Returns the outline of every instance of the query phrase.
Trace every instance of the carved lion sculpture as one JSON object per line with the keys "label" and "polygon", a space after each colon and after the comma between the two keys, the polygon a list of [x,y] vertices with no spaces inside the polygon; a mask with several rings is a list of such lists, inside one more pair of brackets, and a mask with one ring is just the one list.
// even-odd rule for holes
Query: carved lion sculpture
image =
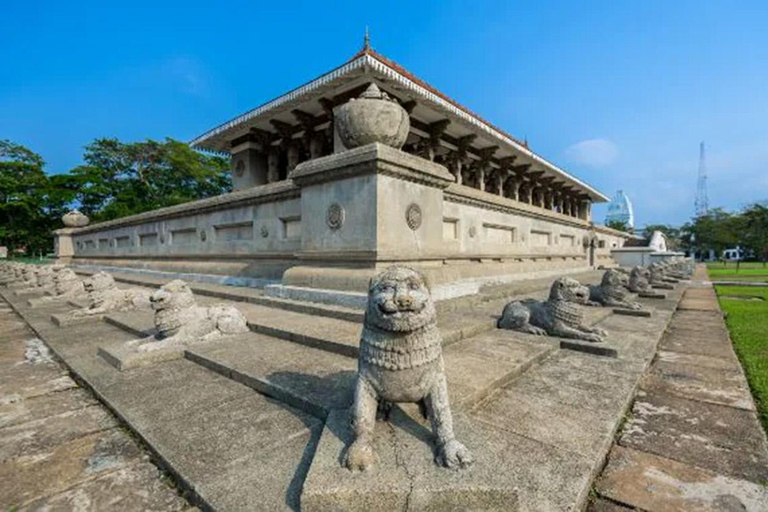
{"label": "carved lion sculpture", "polygon": [[651,288],[650,283],[650,272],[647,268],[640,266],[636,266],[631,270],[628,288],[632,293],[642,293],[650,291]]}
{"label": "carved lion sculpture", "polygon": [[83,282],[72,269],[64,268],[56,273],[54,280],[55,283],[54,290],[56,297],[70,297],[83,294],[85,290]]}
{"label": "carved lion sculpture", "polygon": [[666,265],[660,262],[656,262],[651,264],[649,268],[650,272],[650,281],[651,285],[658,284],[665,284],[676,283],[679,281],[671,278],[666,275]]}
{"label": "carved lion sculpture", "polygon": [[59,269],[56,269],[53,280],[54,282],[52,287],[49,287],[51,295],[49,296],[36,299],[37,303],[45,303],[53,301],[57,301],[77,298],[81,296],[85,293],[85,288],[83,282],[72,269],[63,266]]}
{"label": "carved lion sculpture", "polygon": [[35,286],[39,288],[46,288],[53,287],[54,283],[55,273],[59,271],[63,268],[63,265],[43,265],[36,269],[36,279]]}
{"label": "carved lion sculpture", "polygon": [[171,346],[181,346],[201,341],[208,341],[225,336],[249,332],[245,317],[234,307],[222,305],[207,307],[197,306],[193,293],[187,283],[181,280],[174,280],[164,285],[151,296],[150,301],[155,312],[154,319],[157,333],[153,336],[128,343],[141,352],[148,352]]}
{"label": "carved lion sculpture", "polygon": [[628,300],[627,286],[629,285],[629,276],[615,269],[607,269],[603,275],[600,285],[589,287],[589,305],[597,305],[620,308],[633,309],[642,309],[642,304]]}
{"label": "carved lion sculpture", "polygon": [[570,277],[561,277],[553,282],[548,300],[543,302],[532,299],[511,302],[506,305],[497,324],[497,328],[515,330],[537,335],[546,335],[577,339],[593,342],[601,342],[607,334],[603,329],[593,328],[583,324],[583,315],[579,305],[587,304],[590,294],[589,289]]}
{"label": "carved lion sculpture", "polygon": [[374,464],[376,455],[373,445],[374,429],[378,408],[387,411],[391,404],[398,402],[418,403],[425,414],[430,420],[436,439],[437,448],[436,463],[449,468],[456,469],[470,465],[473,459],[466,447],[455,438],[443,364],[441,337],[436,324],[436,310],[423,276],[418,272],[407,267],[393,266],[376,276],[370,283],[363,330],[361,337],[357,379],[353,410],[355,439],[345,454],[344,465],[353,470],[366,470]]}
{"label": "carved lion sculpture", "polygon": [[97,315],[113,312],[126,311],[150,306],[149,293],[142,290],[128,289],[118,289],[113,277],[105,272],[101,271],[84,280],[83,284],[89,303],[89,307],[72,312],[74,317]]}

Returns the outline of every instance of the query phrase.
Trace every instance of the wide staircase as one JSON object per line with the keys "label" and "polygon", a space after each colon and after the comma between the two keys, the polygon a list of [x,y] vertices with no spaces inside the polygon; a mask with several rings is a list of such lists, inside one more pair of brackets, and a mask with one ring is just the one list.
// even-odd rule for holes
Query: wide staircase
{"label": "wide staircase", "polygon": [[[376,495],[380,506],[419,510],[439,493],[486,509],[555,510],[578,508],[586,498],[592,477],[599,468],[639,378],[648,365],[681,293],[671,290],[665,299],[643,300],[653,312],[652,320],[611,314],[610,308],[588,308],[587,321],[607,329],[618,357],[603,357],[564,348],[560,340],[495,329],[496,319],[507,300],[525,297],[545,298],[551,278],[485,288],[480,295],[438,304],[438,324],[443,338],[446,372],[458,435],[475,454],[478,462],[457,481],[455,473],[439,470],[433,465],[428,428],[409,408],[402,408],[391,438],[408,447],[422,482],[409,472],[385,471],[386,456],[375,478],[378,487],[370,490],[370,478],[341,474],[336,444],[347,435],[337,420],[352,400],[363,311],[346,308],[265,297],[259,290],[191,282],[200,304],[233,304],[246,316],[251,332],[222,341],[195,346],[186,350],[182,359],[121,372],[97,356],[98,347],[152,334],[154,321],[150,311],[108,315],[105,320],[60,327],[51,322],[51,315],[71,310],[65,303],[31,307],[27,299],[5,289],[0,292],[72,371],[144,441],[158,464],[165,468],[196,503],[216,510],[347,509],[351,506],[376,509],[365,501]],[[113,274],[122,286],[159,287],[165,280],[131,274]],[[597,283],[602,272],[593,271],[574,276],[584,283]]]}

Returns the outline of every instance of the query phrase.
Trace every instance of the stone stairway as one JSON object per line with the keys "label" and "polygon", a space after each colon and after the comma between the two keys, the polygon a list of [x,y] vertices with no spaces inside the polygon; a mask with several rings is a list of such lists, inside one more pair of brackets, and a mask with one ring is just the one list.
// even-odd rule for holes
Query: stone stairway
{"label": "stone stairway", "polygon": [[[349,317],[310,313],[270,302],[269,307],[251,300],[223,299],[244,311],[253,332],[232,339],[187,349],[182,359],[120,373],[96,355],[98,347],[146,335],[153,329],[151,312],[111,315],[105,320],[57,328],[50,320],[51,314],[70,309],[62,303],[30,308],[25,299],[5,296],[80,379],[141,438],[196,503],[219,510],[295,509],[331,503],[318,498],[318,486],[330,475],[321,468],[337,469],[339,455],[333,443],[320,445],[322,431],[338,427],[339,414],[351,400],[360,323]],[[575,508],[582,502],[590,479],[602,460],[638,375],[647,363],[678,299],[674,292],[668,299],[644,301],[655,309],[653,328],[643,328],[648,319],[612,316],[609,310],[587,309],[590,318],[615,333],[621,357],[615,360],[560,350],[556,340],[496,330],[493,325],[508,292],[497,289],[487,297],[441,306],[438,321],[444,340],[444,358],[459,435],[467,435],[481,460],[466,482],[479,478],[498,486],[491,494],[508,510],[515,500],[521,510],[554,510]],[[429,436],[415,435],[408,421],[404,430],[396,429],[428,475],[446,475],[433,467]],[[201,297],[199,303],[222,302],[221,289]],[[459,488],[446,483],[441,492],[454,498]],[[541,286],[525,295],[542,298],[548,291]],[[314,312],[327,312],[325,305],[310,305]],[[316,476],[306,481],[311,466]],[[477,489],[461,488],[473,496]]]}

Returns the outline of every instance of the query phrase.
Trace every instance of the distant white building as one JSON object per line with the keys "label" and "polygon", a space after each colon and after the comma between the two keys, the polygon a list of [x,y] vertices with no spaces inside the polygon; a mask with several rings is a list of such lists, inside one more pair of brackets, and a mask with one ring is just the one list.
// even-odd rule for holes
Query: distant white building
{"label": "distant white building", "polygon": [[634,217],[632,204],[629,198],[622,190],[618,190],[608,206],[608,212],[605,219],[605,223],[614,222],[623,222],[628,228],[634,228]]}

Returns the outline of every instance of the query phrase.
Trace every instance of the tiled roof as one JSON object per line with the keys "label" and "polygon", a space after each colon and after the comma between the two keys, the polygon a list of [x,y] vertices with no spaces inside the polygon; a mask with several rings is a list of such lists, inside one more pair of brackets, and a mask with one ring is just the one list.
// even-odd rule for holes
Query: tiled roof
{"label": "tiled roof", "polygon": [[513,136],[484,119],[480,116],[457,102],[426,82],[410,72],[402,66],[382,55],[370,48],[363,48],[348,61],[350,62],[366,54],[396,71],[413,82],[433,93],[469,115],[474,117],[498,132],[513,140],[517,143],[527,148],[529,147],[527,141],[521,141]]}

